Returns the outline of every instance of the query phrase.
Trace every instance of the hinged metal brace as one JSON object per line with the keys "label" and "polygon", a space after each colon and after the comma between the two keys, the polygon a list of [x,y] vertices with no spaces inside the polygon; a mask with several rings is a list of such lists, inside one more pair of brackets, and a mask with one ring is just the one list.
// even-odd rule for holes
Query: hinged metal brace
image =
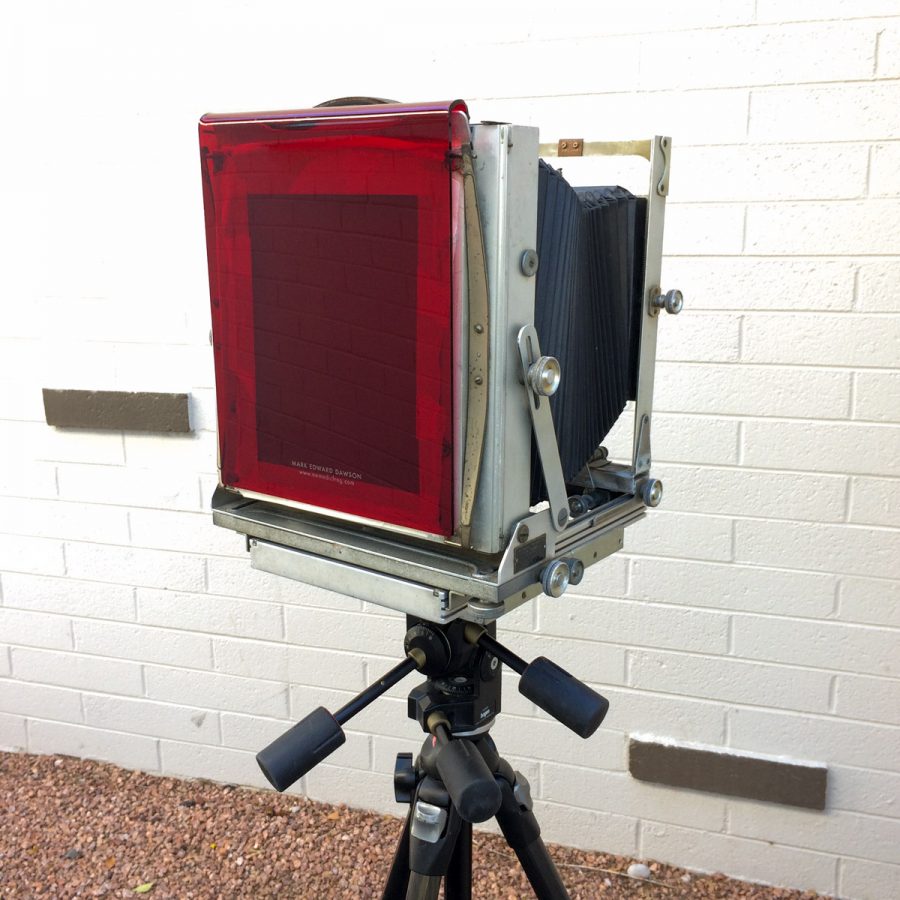
{"label": "hinged metal brace", "polygon": [[569,509],[566,485],[562,470],[557,440],[548,398],[557,391],[561,377],[560,365],[555,358],[541,355],[537,332],[534,326],[529,324],[520,329],[517,340],[522,368],[522,378],[528,398],[530,415],[549,500],[552,525],[556,531],[563,531],[569,520]]}

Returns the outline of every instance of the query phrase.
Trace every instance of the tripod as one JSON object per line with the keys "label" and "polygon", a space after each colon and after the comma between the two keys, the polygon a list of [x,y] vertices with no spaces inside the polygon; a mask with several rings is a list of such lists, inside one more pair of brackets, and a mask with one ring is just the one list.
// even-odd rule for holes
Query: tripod
{"label": "tripod", "polygon": [[507,842],[516,855],[539,900],[564,900],[569,896],[541,838],[526,779],[501,758],[488,732],[500,710],[501,662],[519,674],[519,692],[585,739],[595,732],[607,712],[608,701],[543,656],[527,663],[494,639],[495,624],[484,627],[458,620],[444,626],[407,616],[406,658],[333,714],[320,706],[256,755],[264,775],[279,792],[286,789],[346,741],[341,725],[416,668],[428,677],[408,694],[409,714],[429,734],[415,760],[410,753],[398,753],[394,777],[395,799],[410,806],[384,890],[383,900],[436,900],[443,880],[445,900],[470,900],[472,893],[472,824],[495,817]]}

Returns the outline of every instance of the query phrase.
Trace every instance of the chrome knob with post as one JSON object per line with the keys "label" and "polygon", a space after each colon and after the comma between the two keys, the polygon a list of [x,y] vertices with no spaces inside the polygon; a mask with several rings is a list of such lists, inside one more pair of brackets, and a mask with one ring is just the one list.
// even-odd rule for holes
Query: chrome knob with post
{"label": "chrome knob with post", "polygon": [[664,310],[669,314],[676,315],[682,311],[684,302],[683,293],[679,290],[673,289],[666,292],[657,294],[652,298],[650,311],[651,315],[658,315],[660,310]]}

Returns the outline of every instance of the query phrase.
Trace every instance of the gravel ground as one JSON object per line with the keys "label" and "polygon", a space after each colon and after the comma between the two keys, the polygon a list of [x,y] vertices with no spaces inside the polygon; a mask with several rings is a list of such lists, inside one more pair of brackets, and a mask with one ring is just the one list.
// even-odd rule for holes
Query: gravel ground
{"label": "gravel ground", "polygon": [[[302,798],[206,782],[174,779],[124,770],[108,764],[63,757],[0,753],[0,898],[75,897],[236,898],[378,898],[400,831],[400,819],[313,802]],[[652,863],[647,881],[624,874],[633,859],[551,845],[551,853],[573,898],[680,897],[705,898],[813,898],[815,894],[769,888]],[[476,833],[474,854],[476,897],[516,900],[532,895],[513,855],[500,837]]]}

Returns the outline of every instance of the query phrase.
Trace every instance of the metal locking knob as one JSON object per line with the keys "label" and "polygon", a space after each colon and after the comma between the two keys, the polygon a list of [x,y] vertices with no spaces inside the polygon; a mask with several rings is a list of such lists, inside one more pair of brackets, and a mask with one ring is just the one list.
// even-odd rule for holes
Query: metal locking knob
{"label": "metal locking knob", "polygon": [[528,368],[528,381],[535,393],[540,396],[552,396],[558,389],[561,378],[561,369],[558,360],[551,356],[542,356]]}
{"label": "metal locking knob", "polygon": [[541,579],[544,592],[550,597],[557,598],[561,596],[566,590],[569,585],[571,574],[569,565],[566,560],[556,560],[552,562],[543,570]]}
{"label": "metal locking knob", "polygon": [[668,314],[676,315],[682,311],[684,301],[682,292],[676,289],[672,289],[664,294],[659,294],[654,297],[651,303],[651,315],[657,315],[660,309],[664,309]]}
{"label": "metal locking knob", "polygon": [[663,486],[660,480],[651,478],[645,483],[642,493],[642,499],[647,506],[653,508],[658,506],[661,501],[663,492]]}

